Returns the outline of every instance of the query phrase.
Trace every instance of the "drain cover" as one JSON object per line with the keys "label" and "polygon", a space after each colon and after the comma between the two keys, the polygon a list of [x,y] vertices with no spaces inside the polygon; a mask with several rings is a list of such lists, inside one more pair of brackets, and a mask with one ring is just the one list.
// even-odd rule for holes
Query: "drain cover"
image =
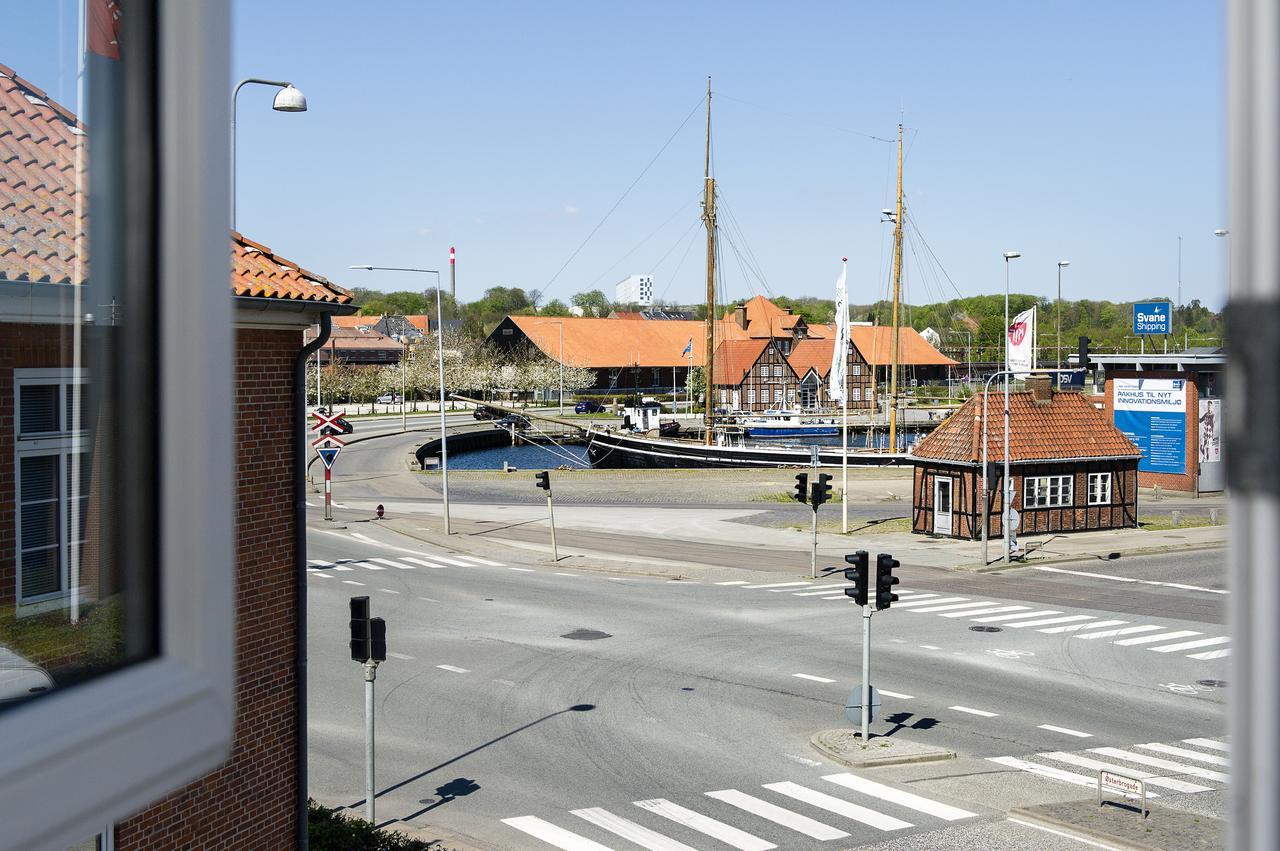
{"label": "drain cover", "polygon": [[612,637],[612,635],[599,630],[581,629],[577,629],[569,633],[565,634],[559,637],[575,640],[593,640],[606,639]]}
{"label": "drain cover", "polygon": [[1226,680],[1212,679],[1203,679],[1196,681],[1198,685],[1210,688],[1225,688],[1228,684]]}
{"label": "drain cover", "polygon": [[1002,632],[1002,628],[988,625],[977,625],[969,627],[970,631],[989,633],[995,633]]}

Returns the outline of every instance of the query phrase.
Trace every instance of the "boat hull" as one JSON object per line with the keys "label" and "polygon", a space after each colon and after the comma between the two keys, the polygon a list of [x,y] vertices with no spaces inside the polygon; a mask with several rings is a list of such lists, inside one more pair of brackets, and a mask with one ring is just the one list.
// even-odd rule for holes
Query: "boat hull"
{"label": "boat hull", "polygon": [[798,426],[764,426],[745,426],[746,436],[761,439],[799,437],[820,437],[839,436],[840,430],[838,426],[816,426],[812,427]]}
{"label": "boat hull", "polygon": [[[644,437],[592,430],[588,434],[588,456],[594,468],[684,469],[715,468],[807,467],[812,465],[812,451],[806,447],[789,447],[709,446],[693,441]],[[847,462],[853,466],[892,466],[908,462],[910,456],[882,452],[850,451]],[[820,466],[839,466],[842,462],[840,447],[818,447]]]}

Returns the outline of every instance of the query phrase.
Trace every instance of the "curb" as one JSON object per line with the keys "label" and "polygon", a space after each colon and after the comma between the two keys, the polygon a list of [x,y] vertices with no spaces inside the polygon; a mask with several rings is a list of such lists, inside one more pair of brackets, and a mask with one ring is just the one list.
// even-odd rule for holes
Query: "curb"
{"label": "curb", "polygon": [[1073,838],[1105,843],[1107,847],[1127,851],[1163,851],[1159,847],[1126,839],[1104,832],[1033,812],[1023,808],[1016,808],[1007,812],[1007,818],[1011,821],[1050,829],[1067,834]]}
{"label": "curb", "polygon": [[[1057,557],[1017,562],[1007,565],[1001,562],[985,565],[978,563],[968,563],[955,565],[945,569],[961,572],[988,573],[1034,567],[1040,565],[1081,562],[1112,561],[1101,554],[1093,553],[1082,553]],[[1185,552],[1221,549],[1227,547],[1227,541],[1220,542],[1180,545],[1165,545],[1114,550],[1122,556],[1140,556],[1155,555],[1172,552]]]}
{"label": "curb", "polygon": [[818,754],[832,761],[853,769],[864,769],[898,765],[943,761],[956,758],[955,752],[940,749],[919,753],[890,755],[859,760],[846,759],[840,752],[830,749],[820,738],[829,731],[822,731],[810,737],[809,744]]}

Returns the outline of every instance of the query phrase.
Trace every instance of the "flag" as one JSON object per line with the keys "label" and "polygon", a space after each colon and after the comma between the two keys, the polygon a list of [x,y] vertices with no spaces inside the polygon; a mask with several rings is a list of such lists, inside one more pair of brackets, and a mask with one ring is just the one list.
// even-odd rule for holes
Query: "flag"
{"label": "flag", "polygon": [[682,352],[682,356],[691,354],[692,350],[692,336],[688,343]]}
{"label": "flag", "polygon": [[829,375],[828,395],[831,400],[844,402],[846,390],[847,354],[849,346],[849,328],[847,282],[847,260],[843,262],[841,273],[836,283],[836,299],[835,316],[837,332]]}
{"label": "flag", "polygon": [[1034,343],[1036,332],[1036,313],[1034,307],[1016,316],[1007,330],[1006,369],[1016,372],[1022,378],[1035,367],[1035,356]]}

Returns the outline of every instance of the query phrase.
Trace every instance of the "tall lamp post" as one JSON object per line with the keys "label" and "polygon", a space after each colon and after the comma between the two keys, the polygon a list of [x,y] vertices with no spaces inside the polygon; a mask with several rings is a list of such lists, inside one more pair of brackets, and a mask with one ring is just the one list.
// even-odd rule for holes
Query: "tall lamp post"
{"label": "tall lamp post", "polygon": [[307,112],[307,101],[302,92],[286,81],[275,81],[258,78],[247,78],[240,81],[233,89],[230,131],[231,166],[230,197],[231,229],[235,231],[236,225],[236,105],[239,92],[246,84],[255,84],[275,87],[281,89],[274,98],[272,108],[277,111],[286,112]]}
{"label": "tall lamp post", "polygon": [[1061,303],[1062,299],[1061,292],[1062,272],[1063,268],[1070,265],[1070,261],[1066,260],[1061,260],[1057,262],[1058,278],[1058,282],[1055,323],[1056,327],[1056,354],[1055,365],[1057,369],[1061,370],[1061,355],[1062,351],[1061,342]]}
{"label": "tall lamp post", "polygon": [[1226,256],[1228,293],[1230,291],[1231,283],[1231,248],[1230,231],[1227,229],[1220,228],[1213,231],[1214,235],[1220,238],[1225,238],[1227,249]]}
{"label": "tall lamp post", "polygon": [[443,520],[445,535],[451,534],[448,492],[447,439],[445,404],[445,391],[443,349],[443,323],[440,272],[436,270],[404,267],[388,267],[369,265],[352,265],[347,268],[358,270],[404,272],[436,275],[438,373],[441,455]]}
{"label": "tall lamp post", "polygon": [[1005,251],[1003,255],[1006,265],[1006,282],[1004,306],[1004,439],[1004,459],[1001,503],[1003,515],[1002,521],[1003,539],[1003,559],[1005,563],[1010,563],[1010,528],[1009,519],[1012,500],[1010,473],[1010,401],[1008,352],[1010,275],[1009,270],[1010,261],[1021,256],[1019,251]]}
{"label": "tall lamp post", "polygon": [[563,321],[547,321],[534,324],[539,325],[555,325],[559,326],[559,387],[558,404],[560,417],[564,415],[563,399],[564,391],[564,376]]}

